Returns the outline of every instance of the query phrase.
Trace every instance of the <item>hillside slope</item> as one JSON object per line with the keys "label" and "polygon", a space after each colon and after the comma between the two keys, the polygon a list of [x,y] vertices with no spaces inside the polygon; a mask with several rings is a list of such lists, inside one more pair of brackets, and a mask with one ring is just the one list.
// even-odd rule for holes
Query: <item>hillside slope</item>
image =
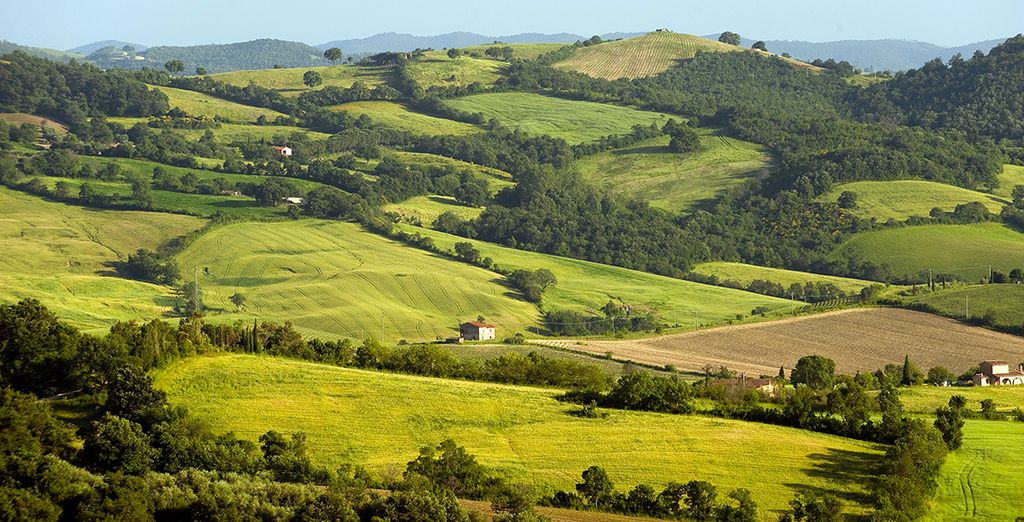
{"label": "hillside slope", "polygon": [[692,58],[698,51],[721,52],[730,52],[741,51],[740,47],[730,45],[696,36],[669,32],[654,32],[643,36],[579,48],[569,58],[553,64],[556,68],[575,71],[594,77],[608,79],[628,78],[632,79],[656,75],[668,69],[680,60]]}

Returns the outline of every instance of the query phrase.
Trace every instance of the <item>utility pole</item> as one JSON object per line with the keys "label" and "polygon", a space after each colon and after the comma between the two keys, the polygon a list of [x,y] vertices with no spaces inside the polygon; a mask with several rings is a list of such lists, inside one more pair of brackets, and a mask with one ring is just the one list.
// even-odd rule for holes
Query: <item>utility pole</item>
{"label": "utility pole", "polygon": [[965,294],[965,318],[969,320],[970,319],[969,306],[969,294]]}
{"label": "utility pole", "polygon": [[932,275],[933,270],[929,267],[929,290],[932,291],[934,290],[933,281],[933,273]]}

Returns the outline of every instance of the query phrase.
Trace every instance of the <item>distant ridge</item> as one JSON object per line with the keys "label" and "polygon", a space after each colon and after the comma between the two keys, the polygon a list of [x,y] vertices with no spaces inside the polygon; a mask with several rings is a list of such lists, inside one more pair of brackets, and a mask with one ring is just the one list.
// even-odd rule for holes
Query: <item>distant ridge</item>
{"label": "distant ridge", "polygon": [[[391,32],[383,33],[364,38],[331,41],[315,46],[321,50],[336,46],[347,54],[367,54],[385,52],[411,51],[418,48],[432,48],[437,49],[466,47],[486,44],[498,41],[508,43],[573,43],[590,37],[569,33],[546,34],[540,33],[525,33],[502,36],[489,36],[467,32],[456,32],[431,36],[418,36]],[[600,36],[605,39],[613,39],[640,35],[645,33],[612,33]]]}
{"label": "distant ridge", "polygon": [[25,46],[4,40],[0,40],[0,55],[10,53],[17,50],[20,50],[30,55],[40,57],[61,61],[66,61],[73,58],[80,59],[85,56],[79,53],[64,51],[53,49]]}
{"label": "distant ridge", "polygon": [[98,50],[108,47],[114,47],[120,49],[128,45],[134,48],[135,51],[140,52],[147,50],[149,46],[118,40],[103,40],[79,46],[67,51],[71,53],[78,53],[84,55],[88,55]]}

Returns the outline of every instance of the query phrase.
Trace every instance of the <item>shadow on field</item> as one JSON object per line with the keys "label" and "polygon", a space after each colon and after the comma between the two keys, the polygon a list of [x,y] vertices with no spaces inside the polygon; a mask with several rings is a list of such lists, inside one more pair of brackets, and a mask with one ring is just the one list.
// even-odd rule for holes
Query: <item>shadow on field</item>
{"label": "shadow on field", "polygon": [[616,156],[623,155],[652,154],[663,154],[672,152],[667,146],[644,146],[640,147],[619,149],[611,151],[611,154]]}
{"label": "shadow on field", "polygon": [[810,469],[805,470],[809,476],[832,481],[846,488],[864,488],[866,491],[843,491],[800,484],[785,484],[802,493],[821,495],[826,494],[832,494],[848,504],[869,505],[872,500],[866,489],[876,473],[877,461],[881,457],[873,453],[829,448],[826,452],[814,454],[807,456],[813,463]]}

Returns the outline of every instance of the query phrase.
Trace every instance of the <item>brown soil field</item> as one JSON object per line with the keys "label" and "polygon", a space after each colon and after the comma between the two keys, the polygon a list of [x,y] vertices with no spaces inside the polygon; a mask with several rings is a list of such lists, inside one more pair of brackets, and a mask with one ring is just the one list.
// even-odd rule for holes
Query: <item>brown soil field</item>
{"label": "brown soil field", "polygon": [[700,371],[707,366],[717,368],[721,366],[750,375],[777,375],[780,366],[790,369],[802,355],[818,354],[836,360],[838,372],[873,371],[890,363],[901,363],[906,355],[923,370],[936,366],[943,366],[958,374],[985,360],[1006,360],[1014,364],[1024,361],[1024,338],[968,325],[931,314],[891,308],[845,309],[817,315],[756,324],[732,326],[645,339],[594,341],[549,340],[535,342],[570,350],[599,355],[611,352],[614,359],[661,366],[670,364],[683,371]]}
{"label": "brown soil field", "polygon": [[12,124],[20,125],[23,123],[30,123],[39,125],[45,122],[47,126],[54,130],[58,134],[64,134],[68,131],[67,127],[51,119],[23,113],[0,113],[0,119]]}

